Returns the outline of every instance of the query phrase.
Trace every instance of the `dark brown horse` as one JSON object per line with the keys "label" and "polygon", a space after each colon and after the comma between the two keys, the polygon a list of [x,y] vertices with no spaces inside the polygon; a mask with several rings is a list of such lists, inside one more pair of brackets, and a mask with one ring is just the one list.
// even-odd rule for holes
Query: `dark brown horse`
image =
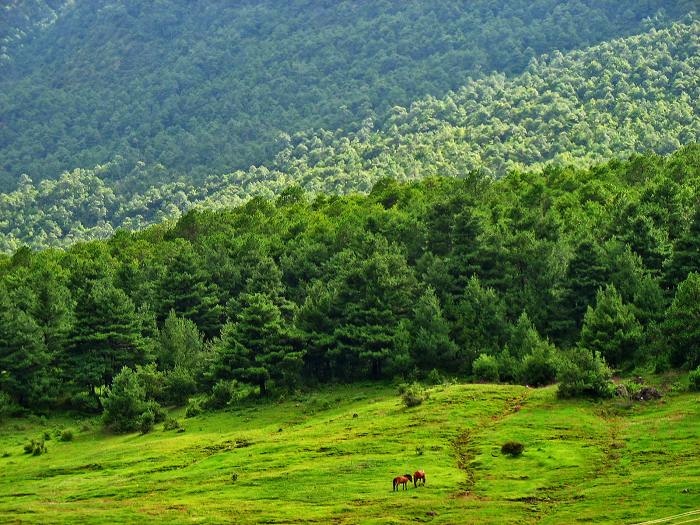
{"label": "dark brown horse", "polygon": [[393,491],[397,491],[399,485],[403,485],[403,489],[407,491],[407,483],[411,481],[412,481],[412,476],[410,474],[406,474],[402,476],[399,476],[393,479]]}
{"label": "dark brown horse", "polygon": [[418,487],[417,486],[418,481],[422,481],[422,484],[425,485],[426,480],[426,476],[424,471],[423,470],[419,470],[414,473],[413,477],[414,487]]}

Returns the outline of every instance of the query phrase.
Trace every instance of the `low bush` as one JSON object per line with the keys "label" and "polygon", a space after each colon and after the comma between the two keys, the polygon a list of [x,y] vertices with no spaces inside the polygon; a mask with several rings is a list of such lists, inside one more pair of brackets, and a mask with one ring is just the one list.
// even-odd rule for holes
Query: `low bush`
{"label": "low bush", "polygon": [[47,452],[47,448],[44,439],[32,439],[24,445],[24,453],[33,455],[38,456]]}
{"label": "low bush", "polygon": [[185,413],[185,418],[190,418],[195,417],[199,415],[203,412],[202,403],[201,399],[197,397],[189,398],[186,408]]}
{"label": "low bush", "polygon": [[181,428],[181,425],[178,420],[177,420],[173,418],[166,418],[166,419],[163,424],[163,431],[175,430]]}
{"label": "low bush", "polygon": [[194,376],[191,371],[181,367],[176,367],[165,375],[165,390],[167,399],[172,403],[178,406],[184,405],[189,397],[195,394],[197,389],[197,383]]}
{"label": "low bush", "polygon": [[433,368],[426,378],[426,382],[431,385],[439,385],[443,383],[444,379],[442,375],[438,370]]}
{"label": "low bush", "polygon": [[689,375],[689,387],[691,391],[700,391],[700,365],[695,370],[691,371]]}
{"label": "low bush", "polygon": [[515,441],[508,441],[502,445],[501,450],[502,453],[514,457],[520,456],[524,450],[524,446],[522,443]]}
{"label": "low bush", "polygon": [[483,353],[472,363],[472,372],[475,379],[480,381],[493,382],[499,382],[499,371],[497,359],[493,356]]}
{"label": "low bush", "polygon": [[520,379],[522,383],[534,386],[542,386],[554,383],[556,379],[557,370],[556,365],[556,352],[553,346],[547,343],[546,342],[534,349],[532,353],[524,357],[520,371]]}
{"label": "low bush", "polygon": [[237,381],[230,381],[220,380],[213,386],[212,391],[206,402],[206,407],[215,409],[223,408],[230,404],[236,397]]}
{"label": "low bush", "polygon": [[72,441],[74,436],[72,430],[70,429],[65,429],[63,430],[62,430],[59,437],[60,441],[67,442]]}
{"label": "low bush", "polygon": [[406,388],[405,389],[402,395],[402,400],[404,405],[408,408],[415,407],[421,405],[428,397],[423,387],[418,384],[414,383]]}
{"label": "low bush", "polygon": [[6,392],[0,391],[0,422],[9,417],[13,415],[17,409],[11,398]]}
{"label": "low bush", "polygon": [[155,416],[153,412],[149,410],[147,410],[142,413],[138,419],[138,429],[142,435],[149,433],[153,428],[155,421]]}
{"label": "low bush", "polygon": [[563,398],[584,397],[592,397],[597,398],[610,397],[614,394],[615,388],[611,381],[612,373],[599,352],[594,352],[585,348],[574,348],[562,356],[559,362],[557,377],[559,382],[558,395]]}

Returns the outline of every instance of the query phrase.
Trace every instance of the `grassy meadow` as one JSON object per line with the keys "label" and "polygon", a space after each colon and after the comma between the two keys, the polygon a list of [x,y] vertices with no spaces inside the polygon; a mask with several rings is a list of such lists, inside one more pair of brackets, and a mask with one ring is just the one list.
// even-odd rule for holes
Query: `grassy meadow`
{"label": "grassy meadow", "polygon": [[[301,523],[450,524],[473,523],[635,523],[700,510],[700,395],[670,391],[661,400],[629,404],[614,400],[602,402],[557,400],[555,387],[532,389],[518,386],[454,384],[432,387],[429,399],[416,408],[405,408],[394,387],[387,385],[338,386],[276,402],[248,402],[231,409],[186,419],[180,410],[170,414],[180,419],[186,431],[163,431],[160,424],[149,434],[109,435],[102,430],[98,421],[36,418],[8,420],[0,426],[0,523]],[[65,443],[52,436],[46,455],[24,455],[22,446],[28,439],[71,427],[75,438]],[[392,493],[392,477],[421,468],[427,472],[427,484]],[[501,455],[500,446],[510,439],[524,443],[524,454],[516,458]],[[700,515],[690,514],[663,523],[686,523]]]}

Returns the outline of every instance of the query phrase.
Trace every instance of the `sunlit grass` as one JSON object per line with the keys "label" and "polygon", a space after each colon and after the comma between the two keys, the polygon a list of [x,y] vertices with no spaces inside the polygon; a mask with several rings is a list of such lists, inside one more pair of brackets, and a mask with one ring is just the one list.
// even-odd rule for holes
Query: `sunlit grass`
{"label": "sunlit grass", "polygon": [[[700,508],[700,402],[695,394],[674,394],[659,401],[619,408],[616,402],[563,401],[556,399],[554,387],[537,390],[514,386],[482,385],[436,386],[422,405],[407,410],[391,386],[359,386],[330,388],[277,403],[248,403],[234,409],[183,420],[186,432],[154,430],[151,434],[116,436],[104,433],[98,425],[81,430],[78,422],[63,419],[7,421],[0,429],[0,451],[11,455],[0,459],[0,522],[57,523],[139,523],[147,520],[171,523],[518,523],[634,522]],[[22,454],[24,440],[61,426],[75,429],[73,442],[48,441],[48,454],[35,457]],[[392,493],[392,477],[421,468],[427,472],[426,486]],[[500,445],[511,439],[525,444],[524,455],[514,458],[500,454]]]}

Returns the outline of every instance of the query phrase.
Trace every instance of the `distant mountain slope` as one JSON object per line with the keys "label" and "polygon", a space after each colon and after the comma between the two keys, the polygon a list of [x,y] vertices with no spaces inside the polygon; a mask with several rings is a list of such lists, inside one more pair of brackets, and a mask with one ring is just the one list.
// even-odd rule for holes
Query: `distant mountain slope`
{"label": "distant mountain slope", "polygon": [[16,49],[37,31],[44,30],[56,21],[66,7],[73,5],[75,0],[5,0],[0,7],[0,72],[4,72],[13,63]]}
{"label": "distant mountain slope", "polygon": [[483,169],[497,175],[511,168],[537,168],[549,162],[585,165],[609,157],[625,157],[637,151],[667,152],[683,144],[700,141],[700,21],[696,20],[664,30],[600,45],[587,51],[555,56],[532,63],[522,76],[509,80],[498,74],[471,83],[442,99],[429,98],[415,103],[408,109],[395,108],[384,127],[374,130],[368,125],[354,133],[328,132],[292,137],[271,165],[209,178],[201,185],[173,183],[133,193],[118,192],[106,182],[117,178],[125,181],[146,179],[163,168],[119,159],[92,170],[76,170],[56,180],[35,185],[26,177],[16,191],[0,196],[0,250],[12,251],[25,242],[36,247],[67,245],[77,240],[109,236],[116,228],[139,228],[180,214],[195,205],[214,207],[235,205],[254,195],[271,195],[294,183],[313,191],[367,191],[380,177],[393,176],[403,181],[435,174],[459,176],[473,169]]}
{"label": "distant mountain slope", "polygon": [[[514,0],[426,1],[246,0],[233,3],[216,0],[77,0],[69,12],[13,50],[0,77],[0,190],[13,188],[23,172],[36,181],[58,177],[62,171],[105,163],[120,155],[130,162],[160,163],[166,168],[139,181],[139,188],[181,177],[189,181],[267,161],[284,146],[279,132],[292,133],[322,127],[359,129],[362,119],[381,117],[386,109],[430,94],[439,96],[466,83],[467,77],[497,71],[513,74],[522,71],[533,57],[555,50],[571,50],[674,21],[695,7],[695,0]],[[13,1],[26,19],[5,22],[5,28],[43,20],[61,1]]]}

